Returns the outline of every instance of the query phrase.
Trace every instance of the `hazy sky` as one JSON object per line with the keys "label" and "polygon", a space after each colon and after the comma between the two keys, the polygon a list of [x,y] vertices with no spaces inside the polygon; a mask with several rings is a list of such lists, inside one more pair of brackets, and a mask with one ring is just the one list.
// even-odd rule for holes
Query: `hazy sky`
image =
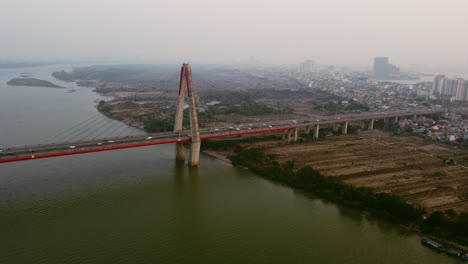
{"label": "hazy sky", "polygon": [[295,63],[306,58],[325,64],[372,64],[374,56],[389,56],[392,63],[401,65],[418,64],[466,64],[468,57],[468,0],[231,0],[11,0],[0,0],[0,59],[76,59],[141,61],[159,63],[178,62],[248,62],[253,55],[256,60],[268,63]]}

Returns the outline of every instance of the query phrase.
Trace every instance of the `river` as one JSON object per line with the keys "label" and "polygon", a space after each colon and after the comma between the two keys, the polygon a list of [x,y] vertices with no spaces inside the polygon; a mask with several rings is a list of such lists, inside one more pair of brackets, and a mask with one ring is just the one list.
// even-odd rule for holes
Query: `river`
{"label": "river", "polygon": [[[462,263],[422,246],[417,235],[353,210],[349,210],[315,197],[263,179],[245,170],[202,154],[199,169],[191,169],[174,161],[174,145],[158,146],[12,163],[0,164],[0,263],[267,263],[417,263]],[[26,69],[0,69],[0,144],[6,145],[35,144],[95,113],[95,99],[104,99],[88,89],[57,81],[48,75],[53,71],[71,67],[67,65],[53,65]],[[37,78],[50,80],[57,84],[76,89],[73,94],[61,89],[26,87],[7,87],[6,81],[24,71],[32,72]]]}

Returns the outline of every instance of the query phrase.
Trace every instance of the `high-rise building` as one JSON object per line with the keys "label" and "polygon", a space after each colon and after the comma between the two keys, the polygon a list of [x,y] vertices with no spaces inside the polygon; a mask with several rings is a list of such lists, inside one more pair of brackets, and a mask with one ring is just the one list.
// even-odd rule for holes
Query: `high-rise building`
{"label": "high-rise building", "polygon": [[375,57],[374,60],[373,69],[374,75],[379,76],[385,75],[386,73],[386,68],[388,64],[388,57]]}
{"label": "high-rise building", "polygon": [[378,57],[374,58],[373,72],[376,78],[389,78],[398,77],[400,73],[400,68],[395,66],[395,65],[390,64],[389,61],[388,57]]}
{"label": "high-rise building", "polygon": [[460,90],[463,88],[464,88],[465,83],[464,79],[458,78],[456,79],[447,79],[446,82],[445,93],[443,93],[443,94],[451,96],[456,96],[459,90]]}
{"label": "high-rise building", "polygon": [[445,75],[436,75],[433,82],[433,93],[436,94],[445,94],[445,89],[446,79]]}
{"label": "high-rise building", "polygon": [[461,78],[452,79],[448,79],[445,75],[436,75],[433,82],[433,93],[445,96],[448,96],[452,99],[458,101],[468,101],[468,82]]}
{"label": "high-rise building", "polygon": [[314,61],[310,60],[307,60],[300,63],[299,68],[299,72],[302,73],[308,73],[312,72],[314,65]]}
{"label": "high-rise building", "polygon": [[462,85],[461,86],[457,91],[456,98],[455,100],[460,101],[467,101],[468,99],[468,81],[463,81]]}

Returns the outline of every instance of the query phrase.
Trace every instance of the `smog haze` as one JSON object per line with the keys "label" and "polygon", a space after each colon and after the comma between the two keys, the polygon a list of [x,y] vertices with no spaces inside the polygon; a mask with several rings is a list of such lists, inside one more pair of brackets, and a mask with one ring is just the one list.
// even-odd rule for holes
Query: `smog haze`
{"label": "smog haze", "polygon": [[392,62],[401,65],[423,64],[430,65],[462,65],[467,63],[468,34],[466,34],[468,0],[449,0],[445,1],[425,0],[293,0],[286,1],[264,0],[238,0],[234,1],[220,0],[158,0],[154,1],[94,0],[71,1],[67,0],[3,0],[0,9],[1,24],[0,60],[81,60],[156,63],[178,63],[183,61],[202,63],[248,63],[251,56],[264,63],[287,64],[309,59],[325,64],[347,64],[370,65],[375,56],[389,56]]}

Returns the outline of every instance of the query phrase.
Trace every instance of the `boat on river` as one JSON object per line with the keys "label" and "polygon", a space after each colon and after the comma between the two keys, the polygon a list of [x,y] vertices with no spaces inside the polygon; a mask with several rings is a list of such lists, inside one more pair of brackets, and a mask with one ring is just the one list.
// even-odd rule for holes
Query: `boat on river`
{"label": "boat on river", "polygon": [[421,237],[421,242],[423,245],[436,250],[440,252],[445,253],[450,256],[465,259],[463,260],[468,261],[468,253],[464,253],[461,251],[453,248],[447,247],[445,247],[441,244],[424,236]]}
{"label": "boat on river", "polygon": [[445,246],[444,248],[441,244],[440,244],[428,238],[423,236],[422,238],[421,236],[421,243],[424,245],[434,249],[441,252],[446,252]]}

